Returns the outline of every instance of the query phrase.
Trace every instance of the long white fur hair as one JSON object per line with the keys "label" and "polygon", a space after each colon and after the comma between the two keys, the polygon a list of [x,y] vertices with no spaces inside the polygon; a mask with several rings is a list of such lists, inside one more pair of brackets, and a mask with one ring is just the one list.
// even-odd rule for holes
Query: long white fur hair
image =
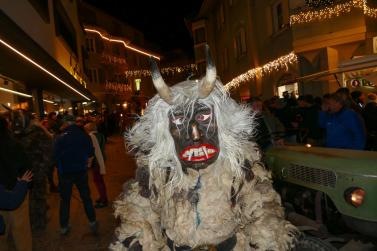
{"label": "long white fur hair", "polygon": [[245,151],[254,151],[248,147],[250,138],[253,134],[254,125],[253,114],[248,106],[244,105],[240,105],[230,98],[220,81],[216,79],[215,86],[210,94],[205,99],[199,99],[198,94],[198,86],[202,80],[187,80],[170,87],[173,98],[173,104],[171,105],[164,101],[158,94],[149,101],[143,116],[135,124],[129,131],[125,133],[125,137],[129,150],[136,152],[137,162],[148,166],[150,175],[156,173],[155,171],[163,171],[170,167],[173,175],[171,181],[173,187],[177,187],[179,183],[185,175],[182,168],[175,149],[174,141],[169,130],[169,113],[179,109],[189,116],[196,102],[212,109],[218,128],[219,145],[220,149],[218,158],[214,164],[225,159],[230,163],[229,167],[219,166],[222,168],[230,168],[231,172],[237,177],[243,176],[242,168],[245,158]]}

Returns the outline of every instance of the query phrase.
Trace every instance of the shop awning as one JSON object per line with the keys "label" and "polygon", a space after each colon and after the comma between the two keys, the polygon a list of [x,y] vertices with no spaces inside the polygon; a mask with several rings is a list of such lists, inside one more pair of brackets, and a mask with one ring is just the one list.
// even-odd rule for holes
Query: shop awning
{"label": "shop awning", "polygon": [[340,62],[337,68],[330,70],[323,71],[301,77],[296,78],[296,81],[303,81],[314,80],[332,75],[336,76],[336,74],[347,73],[355,75],[365,75],[374,72],[377,65],[377,55],[368,55],[366,56],[358,57],[353,59]]}
{"label": "shop awning", "polygon": [[[96,100],[93,94],[76,80],[72,75],[30,37],[2,11],[0,9],[0,74],[7,76],[21,82],[24,82],[28,88],[38,88],[50,92],[68,100],[75,101],[81,101]],[[36,66],[37,63],[40,67]]]}

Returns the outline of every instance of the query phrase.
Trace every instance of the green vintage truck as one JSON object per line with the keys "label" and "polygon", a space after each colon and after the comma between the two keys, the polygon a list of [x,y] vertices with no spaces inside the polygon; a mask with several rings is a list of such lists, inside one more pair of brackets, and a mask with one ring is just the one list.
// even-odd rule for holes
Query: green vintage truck
{"label": "green vintage truck", "polygon": [[349,150],[315,147],[307,146],[285,146],[272,148],[266,152],[265,160],[267,165],[271,170],[276,188],[281,194],[284,203],[291,206],[295,213],[293,219],[303,217],[308,220],[302,222],[312,222],[311,226],[325,226],[326,230],[336,232],[343,228],[361,233],[373,239],[377,238],[377,152]]}

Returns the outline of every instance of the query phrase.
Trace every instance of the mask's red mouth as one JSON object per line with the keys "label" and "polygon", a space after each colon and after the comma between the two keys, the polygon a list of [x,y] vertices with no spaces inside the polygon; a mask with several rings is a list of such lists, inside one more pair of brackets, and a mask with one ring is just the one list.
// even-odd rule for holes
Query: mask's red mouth
{"label": "mask's red mouth", "polygon": [[187,147],[181,152],[179,156],[181,160],[188,161],[196,162],[203,161],[207,160],[213,157],[219,150],[215,147],[209,144],[199,144],[201,145]]}

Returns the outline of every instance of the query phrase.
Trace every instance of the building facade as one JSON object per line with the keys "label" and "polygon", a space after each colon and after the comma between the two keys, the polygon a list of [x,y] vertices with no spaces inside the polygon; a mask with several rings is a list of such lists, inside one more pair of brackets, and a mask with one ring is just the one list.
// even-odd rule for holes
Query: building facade
{"label": "building facade", "polygon": [[81,19],[84,26],[86,42],[85,44],[86,52],[85,68],[87,73],[92,91],[103,105],[103,109],[112,111],[117,109],[124,110],[129,113],[135,113],[140,114],[145,107],[147,102],[155,93],[150,76],[146,74],[139,74],[143,69],[149,72],[149,57],[153,57],[159,62],[160,56],[154,53],[144,49],[146,43],[142,32],[132,27],[88,4],[80,3],[80,9]]}
{"label": "building facade", "polygon": [[290,20],[293,39],[293,48],[299,59],[300,65],[300,73],[303,78],[301,86],[301,91],[305,93],[312,93],[316,95],[332,92],[341,87],[346,87],[355,88],[350,84],[356,76],[362,77],[363,73],[370,73],[376,71],[375,67],[377,63],[366,65],[359,64],[363,61],[370,61],[371,56],[375,60],[376,47],[377,25],[377,2],[370,0],[345,0],[323,1],[314,1],[314,4],[309,4],[305,1],[301,0],[290,0]]}
{"label": "building facade", "polygon": [[28,109],[36,112],[41,116],[50,111],[68,111],[72,109],[72,113],[78,113],[82,109],[81,102],[95,102],[95,98],[87,88],[87,83],[84,71],[83,51],[85,42],[84,31],[79,19],[77,1],[46,0],[42,1],[32,0],[24,0],[16,1],[6,0],[1,2],[0,19],[1,24],[0,37],[0,97],[1,109],[18,108]]}
{"label": "building facade", "polygon": [[376,24],[377,10],[374,1],[354,0],[311,1],[299,0],[268,0],[264,1],[252,0],[205,0],[196,18],[192,23],[196,63],[200,65],[204,63],[203,47],[205,43],[209,44],[214,55],[219,75],[225,85],[230,84],[235,87],[230,89],[232,95],[241,100],[247,99],[252,96],[260,96],[267,98],[276,95],[282,96],[285,91],[294,95],[311,94],[318,96],[331,92],[342,86],[346,86],[349,81],[344,71],[349,69],[341,66],[354,58],[367,56],[366,60],[371,62],[370,55],[377,52],[372,48],[376,47]]}

